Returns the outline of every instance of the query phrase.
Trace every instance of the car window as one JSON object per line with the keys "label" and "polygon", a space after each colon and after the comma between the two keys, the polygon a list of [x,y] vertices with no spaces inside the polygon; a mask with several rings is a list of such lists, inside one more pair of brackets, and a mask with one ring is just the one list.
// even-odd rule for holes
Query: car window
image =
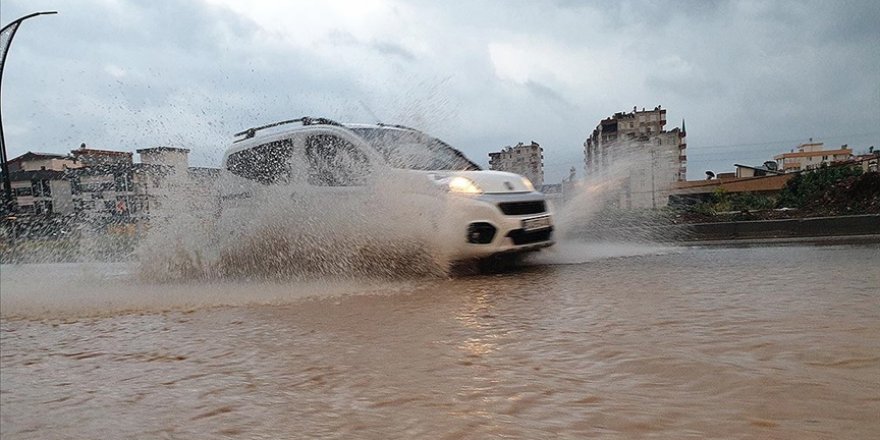
{"label": "car window", "polygon": [[369,172],[369,163],[366,155],[350,142],[334,135],[321,134],[308,137],[306,141],[306,156],[308,163],[308,183],[317,186],[348,186],[363,185]]}
{"label": "car window", "polygon": [[248,179],[255,180],[265,184],[284,183],[289,181],[291,174],[291,161],[293,149],[293,141],[288,139],[264,144],[230,154],[227,160],[227,169],[232,173]]}
{"label": "car window", "polygon": [[381,154],[393,168],[420,170],[480,170],[479,166],[469,160],[460,152],[442,141],[413,130],[407,130],[380,128],[353,128],[352,131],[361,136],[377,151]]}

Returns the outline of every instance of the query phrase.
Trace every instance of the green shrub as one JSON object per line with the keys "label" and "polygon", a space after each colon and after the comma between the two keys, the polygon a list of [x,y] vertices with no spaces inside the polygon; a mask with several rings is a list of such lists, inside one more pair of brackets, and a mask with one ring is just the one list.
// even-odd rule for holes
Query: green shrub
{"label": "green shrub", "polygon": [[839,182],[847,178],[862,175],[862,168],[854,166],[828,166],[824,164],[819,168],[813,171],[802,172],[790,179],[782,190],[776,207],[803,208],[816,199]]}

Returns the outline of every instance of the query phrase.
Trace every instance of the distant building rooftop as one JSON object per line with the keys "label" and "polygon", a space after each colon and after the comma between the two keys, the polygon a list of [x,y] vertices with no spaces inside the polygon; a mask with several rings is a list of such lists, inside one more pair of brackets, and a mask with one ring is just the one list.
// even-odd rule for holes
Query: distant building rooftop
{"label": "distant building rooftop", "polygon": [[8,161],[10,163],[15,162],[35,160],[56,159],[63,159],[68,158],[68,156],[57,154],[50,153],[30,152],[29,152]]}
{"label": "distant building rooftop", "polygon": [[751,169],[757,171],[761,171],[772,174],[784,174],[784,173],[778,170],[767,168],[769,167],[763,166],[757,167],[753,166],[738,164],[734,164],[735,167],[740,168],[746,168]]}
{"label": "distant building rooftop", "polygon": [[172,147],[152,147],[148,148],[138,149],[136,151],[138,154],[149,153],[172,152],[187,153],[191,152],[189,149]]}
{"label": "distant building rooftop", "polygon": [[811,157],[816,156],[823,156],[828,155],[828,156],[844,154],[851,154],[853,150],[847,149],[839,149],[835,150],[824,150],[810,151],[796,152],[784,153],[779,155],[773,156],[775,160],[786,158]]}
{"label": "distant building rooftop", "polygon": [[89,148],[88,148],[84,142],[79,148],[71,151],[71,155],[76,159],[87,165],[91,165],[96,163],[117,162],[124,162],[128,163],[132,162],[132,158],[133,154],[130,152]]}

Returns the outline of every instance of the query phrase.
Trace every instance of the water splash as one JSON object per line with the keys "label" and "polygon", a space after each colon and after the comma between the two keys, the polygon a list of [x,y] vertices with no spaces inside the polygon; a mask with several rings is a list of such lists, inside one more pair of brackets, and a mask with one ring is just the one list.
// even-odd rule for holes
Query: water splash
{"label": "water splash", "polygon": [[658,159],[639,144],[615,146],[614,157],[598,171],[573,185],[567,201],[556,211],[557,235],[562,241],[648,243],[674,243],[683,231],[673,227],[673,213],[663,207],[671,188],[671,182],[659,180],[653,185],[648,184],[655,174],[671,174],[671,161]]}
{"label": "water splash", "polygon": [[[530,264],[581,264],[611,258],[664,254],[679,250],[674,244],[683,229],[671,227],[671,213],[661,209],[639,208],[625,208],[626,204],[633,201],[632,182],[653,167],[668,169],[668,164],[651,164],[652,156],[637,144],[619,146],[615,148],[615,158],[598,172],[570,185],[566,201],[555,209],[557,245],[527,259]],[[658,199],[668,194],[668,187],[659,187],[648,197]]]}
{"label": "water splash", "polygon": [[400,174],[390,173],[375,176],[367,186],[325,191],[315,191],[285,184],[261,185],[234,179],[219,185],[240,185],[234,189],[251,195],[246,201],[233,201],[232,206],[219,206],[217,193],[189,194],[173,190],[155,218],[149,234],[137,250],[140,279],[152,281],[165,281],[187,279],[308,279],[318,277],[404,278],[418,276],[445,276],[448,265],[442,248],[448,241],[438,231],[437,225],[445,214],[442,199],[410,192],[413,180]]}
{"label": "water splash", "polygon": [[48,264],[3,265],[0,274],[2,278],[2,293],[0,297],[0,314],[3,318],[72,321],[125,314],[184,312],[208,308],[252,305],[283,304],[313,299],[330,299],[356,295],[382,295],[417,291],[426,285],[408,280],[345,279],[301,280],[295,282],[274,280],[190,280],[158,283],[139,280],[137,264],[132,263],[54,263]]}

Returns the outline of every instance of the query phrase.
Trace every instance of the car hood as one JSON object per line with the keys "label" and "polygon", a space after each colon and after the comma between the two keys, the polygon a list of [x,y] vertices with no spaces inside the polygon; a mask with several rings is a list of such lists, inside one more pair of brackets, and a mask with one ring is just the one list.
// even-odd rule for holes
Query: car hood
{"label": "car hood", "polygon": [[485,171],[431,171],[427,173],[432,175],[435,180],[439,180],[450,177],[460,176],[468,178],[472,181],[485,193],[516,193],[531,192],[533,190],[524,184],[523,177],[517,174],[508,172],[484,170]]}

